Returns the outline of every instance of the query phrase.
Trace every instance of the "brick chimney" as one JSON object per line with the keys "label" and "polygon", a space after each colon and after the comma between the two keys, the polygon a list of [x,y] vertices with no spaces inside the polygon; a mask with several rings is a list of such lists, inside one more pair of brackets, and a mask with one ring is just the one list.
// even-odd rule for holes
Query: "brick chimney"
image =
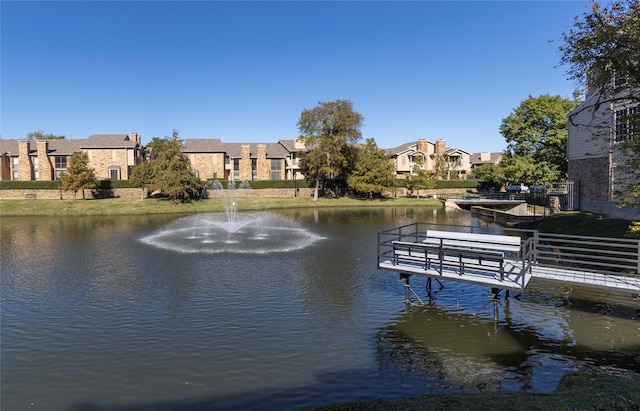
{"label": "brick chimney", "polygon": [[270,166],[267,160],[266,148],[266,144],[258,144],[257,147],[257,171],[259,180],[266,180],[270,179]]}
{"label": "brick chimney", "polygon": [[436,157],[443,156],[446,149],[446,140],[444,139],[437,139],[435,143],[435,153]]}
{"label": "brick chimney", "polygon": [[252,174],[250,152],[250,145],[244,143],[241,147],[241,154],[239,176],[241,181],[252,181]]}
{"label": "brick chimney", "polygon": [[25,181],[32,180],[32,169],[31,162],[29,156],[30,148],[30,144],[28,140],[22,140],[18,142],[18,180]]}
{"label": "brick chimney", "polygon": [[50,181],[53,180],[53,170],[48,155],[48,140],[37,140],[37,154],[38,162],[39,180],[46,180]]}
{"label": "brick chimney", "polygon": [[136,132],[131,132],[129,136],[130,141],[136,142],[139,146],[141,143],[141,136]]}

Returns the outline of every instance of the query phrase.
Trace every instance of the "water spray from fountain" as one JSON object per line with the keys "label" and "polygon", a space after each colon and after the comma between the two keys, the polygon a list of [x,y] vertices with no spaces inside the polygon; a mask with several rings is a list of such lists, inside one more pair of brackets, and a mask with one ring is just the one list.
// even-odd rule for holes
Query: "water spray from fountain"
{"label": "water spray from fountain", "polygon": [[301,227],[294,221],[277,214],[264,212],[256,212],[238,213],[238,202],[242,192],[250,188],[246,180],[237,186],[233,181],[229,182],[226,188],[217,179],[206,187],[217,192],[216,195],[222,199],[225,213],[204,213],[181,218],[156,232],[141,239],[144,242],[150,245],[182,253],[225,253],[262,254],[278,252],[289,252],[307,247],[322,238]]}
{"label": "water spray from fountain", "polygon": [[240,196],[240,190],[247,190],[251,187],[248,182],[244,181],[236,187],[235,181],[229,181],[225,190],[222,184],[219,180],[215,180],[211,184],[212,189],[221,193],[226,216],[227,218],[228,230],[231,234],[238,229],[237,220],[238,201]]}

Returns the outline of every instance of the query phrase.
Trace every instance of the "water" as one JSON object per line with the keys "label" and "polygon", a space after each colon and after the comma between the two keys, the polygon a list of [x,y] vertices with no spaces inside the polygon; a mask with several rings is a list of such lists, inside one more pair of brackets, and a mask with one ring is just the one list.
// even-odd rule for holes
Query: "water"
{"label": "water", "polygon": [[527,292],[500,303],[497,323],[485,288],[452,282],[427,297],[423,278],[411,278],[426,307],[405,307],[403,283],[392,273],[376,270],[376,232],[412,221],[478,225],[494,231],[499,227],[471,218],[467,212],[424,208],[287,210],[276,213],[238,213],[238,220],[251,221],[237,231],[256,240],[235,242],[215,227],[220,215],[50,218],[3,218],[1,227],[2,363],[1,410],[135,410],[216,409],[287,410],[362,399],[390,398],[454,390],[503,390],[552,391],[565,373],[586,368],[614,374],[640,371],[640,328],[633,303],[626,297],[564,287],[534,280]]}

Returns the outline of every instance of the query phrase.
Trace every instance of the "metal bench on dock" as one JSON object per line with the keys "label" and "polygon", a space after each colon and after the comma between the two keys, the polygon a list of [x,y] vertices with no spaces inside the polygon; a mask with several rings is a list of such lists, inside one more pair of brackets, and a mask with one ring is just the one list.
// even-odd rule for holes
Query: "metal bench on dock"
{"label": "metal bench on dock", "polygon": [[[494,288],[520,291],[524,289],[531,277],[530,270],[531,245],[529,241],[524,247],[520,237],[513,236],[427,230],[426,236],[412,241],[394,240],[390,242],[392,250],[392,261],[382,261],[378,267],[399,272],[406,279],[413,274],[420,274],[435,278],[469,282]],[[529,250],[526,262],[523,257],[525,248]]]}
{"label": "metal bench on dock", "polygon": [[[524,241],[518,236],[473,233],[477,227],[426,223],[412,223],[378,232],[378,269],[397,272],[407,288],[407,301],[411,301],[409,279],[412,275],[428,276],[427,289],[430,290],[431,278],[464,282],[492,287],[491,296],[496,295],[499,290],[514,291],[524,291],[531,279],[536,278],[565,284],[600,288],[605,290],[629,293],[636,298],[640,295],[640,241],[633,239],[576,236],[547,233],[541,233],[536,230],[509,230],[522,233],[526,237]],[[444,230],[431,230],[434,226]]]}

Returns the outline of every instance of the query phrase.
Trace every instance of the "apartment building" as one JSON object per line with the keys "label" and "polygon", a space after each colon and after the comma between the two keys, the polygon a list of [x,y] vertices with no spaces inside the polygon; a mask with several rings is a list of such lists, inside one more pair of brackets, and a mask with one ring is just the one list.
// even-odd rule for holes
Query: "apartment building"
{"label": "apartment building", "polygon": [[74,152],[82,151],[86,152],[89,160],[89,167],[95,169],[97,179],[128,179],[131,168],[143,161],[144,152],[141,144],[140,137],[136,132],[128,134],[95,134],[86,139],[17,140],[0,140],[0,180],[59,180],[61,174],[66,171],[68,159]]}

